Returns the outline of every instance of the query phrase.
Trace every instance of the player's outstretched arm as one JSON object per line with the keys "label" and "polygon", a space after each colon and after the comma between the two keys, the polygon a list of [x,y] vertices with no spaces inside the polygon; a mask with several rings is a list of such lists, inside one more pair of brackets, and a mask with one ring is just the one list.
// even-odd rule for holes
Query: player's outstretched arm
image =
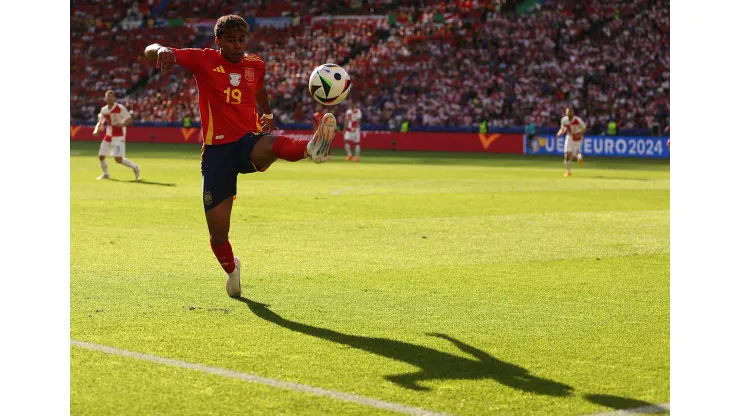
{"label": "player's outstretched arm", "polygon": [[163,71],[171,69],[175,62],[175,56],[172,50],[157,43],[150,45],[145,49],[145,57],[151,62],[156,62],[156,67]]}
{"label": "player's outstretched arm", "polygon": [[558,132],[557,131],[556,137],[560,137],[561,135],[565,134],[567,130],[566,129],[565,127],[561,127]]}

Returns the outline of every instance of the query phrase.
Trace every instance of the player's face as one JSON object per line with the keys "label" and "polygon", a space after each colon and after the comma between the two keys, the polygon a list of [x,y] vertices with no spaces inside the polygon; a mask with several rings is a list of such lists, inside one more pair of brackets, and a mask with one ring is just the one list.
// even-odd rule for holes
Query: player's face
{"label": "player's face", "polygon": [[221,37],[216,39],[216,43],[221,49],[221,53],[224,58],[234,63],[240,62],[246,49],[246,33],[237,29],[231,29],[224,32]]}
{"label": "player's face", "polygon": [[116,98],[114,94],[105,94],[105,100],[106,104],[111,105],[113,105],[115,102]]}
{"label": "player's face", "polygon": [[567,108],[565,112],[565,114],[568,118],[572,120],[575,116],[575,113],[573,109],[569,108]]}

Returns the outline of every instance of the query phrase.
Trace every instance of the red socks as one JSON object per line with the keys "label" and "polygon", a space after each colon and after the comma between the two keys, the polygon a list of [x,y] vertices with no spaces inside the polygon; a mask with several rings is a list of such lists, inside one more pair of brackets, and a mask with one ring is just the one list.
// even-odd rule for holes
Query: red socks
{"label": "red socks", "polygon": [[228,241],[226,243],[216,246],[211,242],[211,248],[215,255],[225,272],[230,273],[234,271],[235,267],[235,263],[231,245]]}
{"label": "red socks", "polygon": [[303,140],[297,140],[284,136],[278,136],[272,146],[273,153],[279,158],[285,160],[293,162],[303,159],[304,157],[308,142]]}

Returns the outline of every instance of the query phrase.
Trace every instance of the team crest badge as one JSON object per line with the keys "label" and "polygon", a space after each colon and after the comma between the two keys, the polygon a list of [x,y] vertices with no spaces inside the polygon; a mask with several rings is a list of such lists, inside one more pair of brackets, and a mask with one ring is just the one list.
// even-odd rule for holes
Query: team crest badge
{"label": "team crest badge", "polygon": [[212,204],[212,197],[209,191],[205,191],[203,194],[203,199],[205,204],[209,206]]}
{"label": "team crest badge", "polygon": [[245,71],[245,79],[250,83],[254,82],[254,72],[252,68],[246,68]]}
{"label": "team crest badge", "polygon": [[235,73],[231,73],[229,74],[230,84],[233,86],[237,86],[240,84],[241,78],[241,74]]}

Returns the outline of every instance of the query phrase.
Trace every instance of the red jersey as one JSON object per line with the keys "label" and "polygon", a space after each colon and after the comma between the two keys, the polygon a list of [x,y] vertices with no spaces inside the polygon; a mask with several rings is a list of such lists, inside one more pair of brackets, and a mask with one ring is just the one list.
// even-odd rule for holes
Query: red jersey
{"label": "red jersey", "polygon": [[233,142],[251,132],[261,132],[255,97],[256,92],[264,86],[265,64],[257,55],[249,54],[244,55],[241,62],[234,64],[223,58],[219,51],[211,49],[173,49],[176,63],[193,73],[199,93],[199,106],[201,114],[203,139],[205,145],[217,145]]}
{"label": "red jersey", "polygon": [[323,113],[319,112],[315,112],[313,115],[314,125],[314,130],[315,132],[318,128],[318,126],[323,116]]}

